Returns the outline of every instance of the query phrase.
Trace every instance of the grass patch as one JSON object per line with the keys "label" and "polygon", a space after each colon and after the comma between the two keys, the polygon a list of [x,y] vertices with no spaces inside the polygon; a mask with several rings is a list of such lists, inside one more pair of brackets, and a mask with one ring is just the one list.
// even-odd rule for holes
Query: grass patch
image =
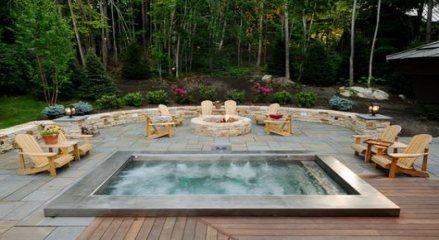
{"label": "grass patch", "polygon": [[10,127],[19,124],[31,121],[38,120],[41,118],[41,112],[43,108],[48,105],[43,101],[38,101],[31,97],[27,96],[20,96],[16,97],[0,97],[0,129]]}

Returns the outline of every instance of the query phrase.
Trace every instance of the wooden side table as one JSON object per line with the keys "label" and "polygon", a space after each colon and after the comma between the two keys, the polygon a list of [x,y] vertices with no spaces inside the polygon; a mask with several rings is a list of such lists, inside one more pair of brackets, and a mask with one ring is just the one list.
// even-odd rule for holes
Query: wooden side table
{"label": "wooden side table", "polygon": [[378,148],[379,153],[381,153],[386,149],[390,147],[393,143],[391,142],[381,140],[377,139],[368,139],[363,142],[368,145],[367,146],[367,147],[364,159],[364,162],[369,162],[372,154],[372,147],[374,147]]}
{"label": "wooden side table", "polygon": [[371,158],[372,152],[372,147],[374,147],[377,149],[377,153],[378,155],[382,155],[385,151],[389,149],[393,149],[393,153],[397,153],[399,149],[403,149],[407,147],[407,145],[401,142],[391,142],[373,139],[368,139],[363,142],[367,144],[367,148],[364,160],[365,162],[369,162]]}
{"label": "wooden side table", "polygon": [[75,160],[80,160],[80,154],[78,146],[79,141],[62,141],[64,142],[59,142],[56,144],[42,144],[39,146],[44,147],[49,149],[49,152],[53,152],[53,148],[58,148],[61,150],[62,154],[69,154],[69,148],[73,147],[73,154],[75,158]]}

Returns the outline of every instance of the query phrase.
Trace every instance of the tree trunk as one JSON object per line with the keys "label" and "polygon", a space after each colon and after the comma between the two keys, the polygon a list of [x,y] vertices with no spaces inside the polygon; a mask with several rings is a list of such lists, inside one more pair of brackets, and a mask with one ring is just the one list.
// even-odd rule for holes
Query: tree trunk
{"label": "tree trunk", "polygon": [[350,59],[349,64],[350,62],[349,71],[349,86],[352,86],[354,83],[354,50],[355,50],[354,46],[355,36],[355,22],[356,16],[357,0],[354,0],[353,5],[352,11],[351,26],[351,44],[350,42],[351,48]]}
{"label": "tree trunk", "polygon": [[428,3],[428,8],[426,24],[426,41],[428,44],[431,40],[432,21],[433,10],[434,4],[434,0],[429,0]]}
{"label": "tree trunk", "polygon": [[141,0],[141,10],[142,32],[142,43],[143,49],[145,52],[146,48],[146,20],[145,9],[145,5],[144,0]]}
{"label": "tree trunk", "polygon": [[225,31],[227,25],[227,21],[228,20],[224,19],[223,26],[221,34],[221,39],[219,43],[218,50],[219,51],[221,51],[223,46],[224,41]]}
{"label": "tree trunk", "polygon": [[373,63],[374,51],[377,38],[377,36],[379,28],[380,20],[381,4],[381,0],[378,0],[377,7],[377,13],[375,30],[372,42],[371,51],[370,50],[369,68],[367,84],[370,89],[371,86],[371,82],[373,75]]}
{"label": "tree trunk", "polygon": [[289,49],[289,33],[288,14],[288,1],[286,0],[284,5],[285,11],[284,15],[285,15],[284,19],[285,23],[284,22],[285,32],[284,34],[285,38],[285,78],[290,79],[290,68]]}
{"label": "tree trunk", "polygon": [[118,65],[118,50],[116,38],[116,29],[114,17],[114,7],[112,3],[110,10],[111,10],[112,26],[113,50],[114,58],[114,62],[117,67]]}
{"label": "tree trunk", "polygon": [[[105,28],[102,28],[101,31],[101,54],[103,64],[106,68],[107,64],[107,42]],[[106,20],[104,9],[104,1],[100,1],[99,4],[100,11],[102,23],[103,22]]]}
{"label": "tree trunk", "polygon": [[264,0],[260,0],[260,8],[259,25],[259,32],[258,49],[256,66],[258,66],[259,67],[261,63],[262,51],[263,32],[263,27],[264,7]]}
{"label": "tree trunk", "polygon": [[76,21],[73,9],[71,0],[67,0],[68,4],[70,10],[73,27],[75,34],[75,36],[77,41],[78,49],[80,57],[81,65],[84,66],[85,66],[85,60],[80,37],[79,32],[77,28]]}
{"label": "tree trunk", "polygon": [[416,31],[417,35],[416,40],[418,41],[422,40],[420,39],[421,33],[421,29],[423,16],[423,12],[425,4],[425,0],[421,0],[423,1],[420,1],[419,6],[417,10],[416,25]]}
{"label": "tree trunk", "polygon": [[241,14],[239,29],[238,37],[237,42],[237,59],[238,67],[241,63],[241,36],[243,21],[242,16]]}
{"label": "tree trunk", "polygon": [[178,35],[177,40],[177,42],[175,54],[175,62],[176,68],[175,66],[176,70],[175,69],[176,73],[175,72],[176,79],[179,79],[180,65],[180,60],[179,62],[180,56],[180,35]]}
{"label": "tree trunk", "polygon": [[252,55],[252,48],[251,43],[248,43],[248,62],[249,66],[251,63],[252,57],[251,59]]}

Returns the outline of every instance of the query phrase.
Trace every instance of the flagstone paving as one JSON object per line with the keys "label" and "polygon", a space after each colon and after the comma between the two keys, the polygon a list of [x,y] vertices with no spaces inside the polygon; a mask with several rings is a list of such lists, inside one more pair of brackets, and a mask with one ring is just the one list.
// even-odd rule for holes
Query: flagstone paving
{"label": "flagstone paving", "polygon": [[[384,171],[377,169],[371,164],[364,163],[361,158],[354,156],[350,146],[354,132],[343,127],[303,122],[294,122],[295,135],[288,137],[283,137],[272,135],[265,135],[261,126],[253,125],[251,134],[235,137],[205,137],[192,134],[187,120],[184,125],[177,128],[175,137],[150,140],[144,139],[144,123],[118,126],[100,130],[100,134],[92,139],[96,146],[91,154],[72,164],[70,168],[61,169],[57,177],[51,177],[47,172],[31,176],[20,176],[16,174],[18,163],[17,153],[13,151],[0,155],[0,239],[28,240],[39,239],[75,239],[91,222],[93,218],[45,218],[43,214],[44,205],[65,190],[83,176],[94,169],[115,151],[211,151],[212,144],[223,143],[230,143],[233,151],[290,150],[304,150],[312,153],[333,155],[348,167],[361,176],[366,177],[385,176]],[[439,175],[439,139],[435,138],[431,146],[428,168],[432,175],[431,179],[436,179]],[[409,138],[402,137],[401,142],[407,142]]]}

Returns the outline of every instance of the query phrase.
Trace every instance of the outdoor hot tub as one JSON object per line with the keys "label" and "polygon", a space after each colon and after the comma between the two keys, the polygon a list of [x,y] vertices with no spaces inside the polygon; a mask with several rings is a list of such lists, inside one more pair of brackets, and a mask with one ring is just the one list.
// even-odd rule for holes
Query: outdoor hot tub
{"label": "outdoor hot tub", "polygon": [[193,132],[198,135],[206,136],[223,137],[227,137],[243,135],[248,134],[251,130],[251,119],[246,117],[238,116],[211,115],[202,116],[193,118],[192,117],[190,125]]}
{"label": "outdoor hot tub", "polygon": [[46,216],[54,217],[105,216],[346,216],[398,216],[400,208],[333,157],[311,155],[298,152],[256,152],[206,153],[179,153],[116,152],[88,175],[75,184],[60,196],[46,206],[44,210]]}

